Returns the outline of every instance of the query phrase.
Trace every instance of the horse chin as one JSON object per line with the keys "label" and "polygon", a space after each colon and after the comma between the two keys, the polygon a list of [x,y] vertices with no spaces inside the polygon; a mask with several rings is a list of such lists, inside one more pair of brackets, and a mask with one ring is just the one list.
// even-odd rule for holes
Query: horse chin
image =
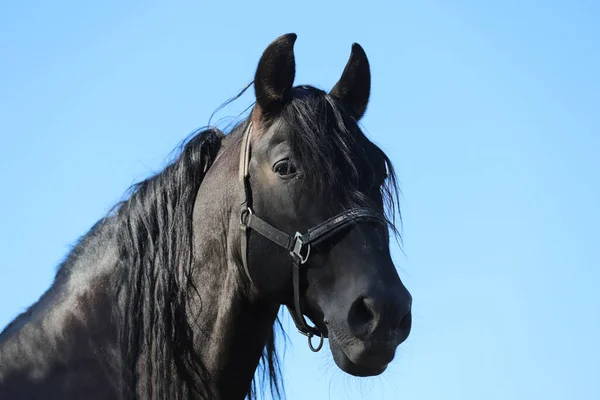
{"label": "horse chin", "polygon": [[350,359],[342,347],[343,346],[338,345],[335,340],[330,339],[329,341],[330,349],[336,364],[341,370],[351,375],[358,377],[363,377],[376,376],[382,373],[387,369],[388,363],[379,364],[373,363],[369,363],[369,365],[355,362]]}

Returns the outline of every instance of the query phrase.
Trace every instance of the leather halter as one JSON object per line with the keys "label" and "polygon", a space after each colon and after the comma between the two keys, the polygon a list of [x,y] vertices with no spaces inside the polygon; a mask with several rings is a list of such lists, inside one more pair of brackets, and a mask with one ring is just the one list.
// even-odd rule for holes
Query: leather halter
{"label": "leather halter", "polygon": [[[239,176],[240,183],[243,187],[244,198],[241,204],[240,227],[243,231],[241,244],[242,260],[245,271],[251,283],[254,284],[247,264],[247,251],[248,231],[252,230],[288,251],[292,259],[293,273],[294,308],[287,307],[299,332],[308,337],[309,348],[316,353],[322,348],[324,337],[317,327],[313,327],[308,325],[301,310],[300,299],[300,287],[299,278],[301,266],[307,262],[310,256],[312,246],[321,243],[348,226],[361,221],[372,221],[386,226],[386,222],[380,214],[368,208],[351,208],[311,228],[304,235],[297,231],[293,237],[274,227],[262,219],[255,215],[251,207],[251,195],[249,177],[250,147],[250,138],[252,131],[252,121],[248,125],[243,135],[240,155]],[[312,344],[312,336],[320,336],[320,344],[315,348]]]}

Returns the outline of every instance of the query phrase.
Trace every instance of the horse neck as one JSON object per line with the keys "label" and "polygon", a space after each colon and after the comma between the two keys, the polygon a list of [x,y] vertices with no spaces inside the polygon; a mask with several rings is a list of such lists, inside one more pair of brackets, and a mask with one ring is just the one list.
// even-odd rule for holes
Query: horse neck
{"label": "horse neck", "polygon": [[[250,388],[254,374],[268,339],[271,334],[279,306],[275,303],[260,299],[250,292],[240,258],[240,240],[239,217],[240,192],[235,185],[238,175],[230,176],[237,171],[239,151],[238,135],[232,135],[227,139],[234,142],[223,150],[217,164],[210,169],[199,190],[194,210],[194,241],[198,264],[195,276],[196,286],[200,292],[201,304],[196,311],[200,313],[198,320],[206,334],[200,344],[205,360],[220,398],[244,398]],[[234,182],[230,187],[223,182]]]}
{"label": "horse neck", "polygon": [[101,228],[94,228],[77,246],[61,267],[51,288],[33,305],[10,324],[0,336],[0,394],[3,389],[3,381],[21,382],[23,387],[28,386],[32,393],[41,393],[45,391],[48,396],[52,395],[54,388],[44,387],[46,382],[65,368],[70,369],[74,366],[88,374],[98,371],[97,378],[105,384],[106,396],[113,392],[119,380],[109,376],[118,369],[118,364],[116,328],[112,317],[114,310],[114,296],[110,293],[112,272],[116,264],[116,246],[109,240],[112,226],[108,224]]}

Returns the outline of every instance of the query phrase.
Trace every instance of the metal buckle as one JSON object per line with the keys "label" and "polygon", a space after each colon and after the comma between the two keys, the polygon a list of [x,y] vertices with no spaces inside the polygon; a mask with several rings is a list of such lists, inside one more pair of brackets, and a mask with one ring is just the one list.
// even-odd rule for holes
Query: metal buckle
{"label": "metal buckle", "polygon": [[252,214],[254,214],[251,208],[247,207],[243,208],[242,207],[240,218],[240,227],[242,230],[246,230],[249,217]]}
{"label": "metal buckle", "polygon": [[309,257],[311,249],[311,245],[309,244],[306,245],[306,253],[303,257],[302,250],[305,244],[302,240],[302,235],[297,231],[294,238],[294,245],[292,250],[290,254],[298,259],[300,264],[305,264]]}

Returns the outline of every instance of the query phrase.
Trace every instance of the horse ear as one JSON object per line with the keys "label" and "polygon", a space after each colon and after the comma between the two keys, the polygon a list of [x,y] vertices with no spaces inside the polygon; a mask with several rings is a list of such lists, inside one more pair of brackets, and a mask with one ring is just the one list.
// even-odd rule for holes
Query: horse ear
{"label": "horse ear", "polygon": [[276,112],[285,104],[290,94],[295,76],[295,61],[293,48],[297,35],[293,33],[289,33],[278,38],[269,45],[264,52],[259,62],[256,72],[254,82],[256,100],[262,114],[267,114]]}
{"label": "horse ear", "polygon": [[355,114],[356,119],[359,120],[365,113],[369,99],[371,81],[369,61],[362,47],[355,42],[352,46],[351,54],[340,79],[331,91],[330,95],[335,96],[348,106]]}

